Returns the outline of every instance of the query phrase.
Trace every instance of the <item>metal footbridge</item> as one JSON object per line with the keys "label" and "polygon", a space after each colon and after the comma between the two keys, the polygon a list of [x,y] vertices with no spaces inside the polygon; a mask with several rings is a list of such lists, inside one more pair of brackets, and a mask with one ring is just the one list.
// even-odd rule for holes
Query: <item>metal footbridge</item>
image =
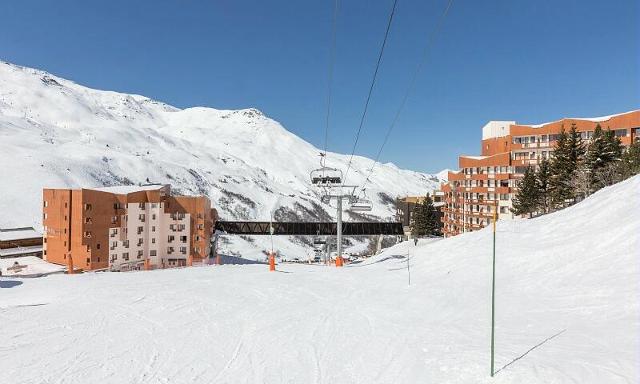
{"label": "metal footbridge", "polygon": [[[337,234],[337,222],[263,222],[241,221],[217,221],[215,225],[215,230],[228,234],[247,235],[298,235],[321,236],[329,236]],[[342,222],[342,236],[389,235],[404,235],[402,223],[396,222]],[[271,226],[273,229],[273,234],[271,231]]]}

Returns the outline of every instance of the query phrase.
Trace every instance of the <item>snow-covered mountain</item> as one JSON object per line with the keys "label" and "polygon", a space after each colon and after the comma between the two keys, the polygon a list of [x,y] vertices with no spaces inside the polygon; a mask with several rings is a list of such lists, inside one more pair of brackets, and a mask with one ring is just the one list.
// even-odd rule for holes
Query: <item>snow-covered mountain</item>
{"label": "snow-covered mountain", "polygon": [[[319,149],[301,139],[256,109],[222,110],[201,107],[181,109],[141,96],[91,89],[42,71],[0,62],[0,170],[3,187],[0,193],[0,226],[41,225],[41,191],[43,187],[90,187],[126,184],[169,183],[180,194],[208,194],[222,219],[268,220],[272,214],[275,220],[332,219],[336,209],[319,202],[319,194],[309,183],[309,172],[319,166]],[[378,164],[365,192],[375,207],[370,214],[378,220],[389,220],[394,214],[393,201],[397,195],[429,193],[440,182],[437,176],[401,169],[391,164]],[[347,183],[362,184],[373,160],[355,156]],[[346,169],[348,155],[328,153],[326,166]],[[249,239],[245,245],[258,249],[263,246],[262,241]],[[291,239],[278,239],[280,248],[291,245]],[[346,219],[361,220],[363,216],[351,212]]]}

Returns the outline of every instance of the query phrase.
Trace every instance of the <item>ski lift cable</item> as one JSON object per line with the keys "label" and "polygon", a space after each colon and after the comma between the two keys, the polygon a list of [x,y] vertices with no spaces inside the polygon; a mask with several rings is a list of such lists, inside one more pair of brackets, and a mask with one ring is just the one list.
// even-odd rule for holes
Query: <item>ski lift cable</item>
{"label": "ski lift cable", "polygon": [[419,75],[430,57],[429,54],[435,40],[451,7],[453,0],[449,0],[445,8],[438,21],[428,36],[426,45],[423,50],[421,59],[416,68],[409,83],[409,85],[389,127],[388,128],[383,141],[378,151],[374,161],[365,179],[362,190],[364,191],[366,185],[369,181],[375,167],[378,163],[382,152],[400,116],[403,111],[407,101],[414,89]]}
{"label": "ski lift cable", "polygon": [[372,94],[376,81],[383,54],[385,49],[396,8],[398,0],[394,0],[392,9],[388,19],[387,25],[384,37],[377,60],[377,62],[368,93],[364,108],[359,125],[350,157],[347,168],[344,174],[344,180],[346,180],[350,168],[363,126]]}
{"label": "ski lift cable", "polygon": [[335,61],[336,40],[337,30],[337,18],[339,7],[339,0],[335,0],[334,5],[330,49],[330,54],[328,70],[327,93],[326,118],[325,119],[325,132],[323,154],[323,159],[326,165],[326,158],[328,146],[328,135],[330,122],[330,118],[332,95],[333,76]]}

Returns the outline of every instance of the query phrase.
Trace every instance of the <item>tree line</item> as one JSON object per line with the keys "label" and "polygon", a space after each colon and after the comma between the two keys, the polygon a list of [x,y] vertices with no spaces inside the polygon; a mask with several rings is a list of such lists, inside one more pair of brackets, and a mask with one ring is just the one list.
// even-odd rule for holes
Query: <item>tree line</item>
{"label": "tree line", "polygon": [[557,138],[556,145],[549,158],[542,159],[537,169],[530,166],[524,171],[524,177],[519,181],[517,194],[513,201],[513,212],[518,215],[532,216],[547,213],[565,207],[581,200],[598,190],[640,173],[640,142],[637,138],[626,150],[619,139],[611,129],[603,130],[599,123],[595,128],[590,141],[586,145],[574,123],[568,133],[563,127]]}

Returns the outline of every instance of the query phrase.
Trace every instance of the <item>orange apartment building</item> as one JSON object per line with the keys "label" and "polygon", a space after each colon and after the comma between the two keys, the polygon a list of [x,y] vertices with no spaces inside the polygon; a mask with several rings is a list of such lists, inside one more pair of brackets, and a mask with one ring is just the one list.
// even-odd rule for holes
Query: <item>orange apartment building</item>
{"label": "orange apartment building", "polygon": [[67,266],[67,259],[70,255],[75,269],[88,270],[110,270],[121,271],[142,269],[146,263],[152,268],[161,268],[183,266],[206,259],[209,254],[210,244],[216,213],[206,196],[172,196],[170,185],[147,185],[143,186],[126,186],[85,189],[43,189],[43,257],[46,261]]}
{"label": "orange apartment building", "polygon": [[549,158],[554,149],[557,137],[563,127],[568,132],[574,124],[587,145],[595,128],[599,123],[603,130],[611,129],[620,138],[623,145],[628,146],[640,135],[640,110],[605,117],[588,119],[578,118],[566,118],[545,124],[533,125],[518,124],[514,121],[491,121],[482,128],[481,156],[459,156],[459,171],[448,173],[448,182],[440,187],[445,196],[445,205],[443,209],[443,230],[445,237],[480,229],[490,224],[495,210],[499,219],[512,218],[512,201],[517,191],[517,184],[528,166],[536,167],[542,159]]}

